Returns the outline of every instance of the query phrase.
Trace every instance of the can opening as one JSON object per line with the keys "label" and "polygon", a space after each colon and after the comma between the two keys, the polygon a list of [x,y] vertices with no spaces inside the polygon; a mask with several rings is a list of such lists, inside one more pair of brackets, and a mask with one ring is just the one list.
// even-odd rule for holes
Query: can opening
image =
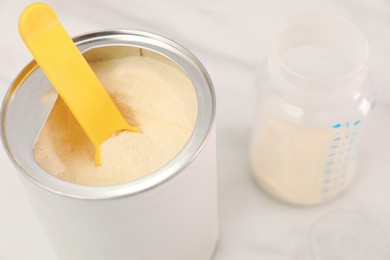
{"label": "can opening", "polygon": [[213,126],[215,111],[215,98],[211,81],[203,67],[193,55],[177,44],[167,39],[153,34],[135,31],[119,31],[99,32],[81,36],[74,39],[77,45],[88,61],[94,61],[134,55],[142,55],[161,60],[178,70],[185,73],[191,81],[195,89],[198,100],[198,116],[192,136],[180,153],[164,166],[155,172],[141,179],[122,184],[111,186],[84,186],[63,181],[46,173],[36,162],[31,151],[37,137],[53,105],[56,101],[57,95],[44,75],[34,62],[27,66],[17,78],[11,87],[4,102],[2,112],[2,137],[6,150],[15,165],[23,175],[36,184],[52,192],[71,197],[86,199],[101,199],[131,195],[151,188],[168,180],[177,174],[189,164],[203,146]]}
{"label": "can opening", "polygon": [[[90,186],[111,186],[136,180],[152,173],[162,167],[179,154],[189,140],[191,136],[196,123],[198,106],[196,92],[191,81],[181,68],[170,59],[151,50],[129,46],[100,46],[89,50],[84,53],[93,71],[124,118],[129,124],[138,128],[141,132],[137,133],[126,131],[114,133],[100,145],[102,164],[98,166],[92,164],[95,147],[86,135],[84,130],[61,97],[58,97],[35,141],[33,151],[35,160],[42,169],[54,176],[68,182]],[[97,104],[97,110],[88,110],[91,117],[99,117],[103,113]],[[75,87],[82,88],[83,84]]]}

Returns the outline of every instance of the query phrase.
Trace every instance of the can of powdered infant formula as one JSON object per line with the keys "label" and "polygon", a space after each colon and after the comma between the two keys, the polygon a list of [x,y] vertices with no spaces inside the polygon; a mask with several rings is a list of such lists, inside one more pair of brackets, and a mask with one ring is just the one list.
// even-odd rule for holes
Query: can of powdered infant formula
{"label": "can of powdered infant formula", "polygon": [[215,113],[216,109],[215,96],[212,83],[205,69],[191,53],[176,43],[158,35],[139,31],[125,30],[116,30],[91,33],[75,38],[74,42],[89,62],[135,55],[144,55],[161,61],[184,73],[190,80],[196,93],[198,105],[197,117],[194,129],[188,142],[176,156],[162,167],[148,175],[130,182],[113,185],[91,186],[71,183],[50,175],[37,164],[32,151],[37,138],[57,99],[57,94],[44,74],[34,61],[25,67],[12,84],[4,100],[1,112],[1,136],[6,151],[17,169],[34,209],[45,229],[60,259],[83,260],[87,259],[100,260],[114,259],[204,260],[211,259],[215,249],[218,237],[216,164]]}

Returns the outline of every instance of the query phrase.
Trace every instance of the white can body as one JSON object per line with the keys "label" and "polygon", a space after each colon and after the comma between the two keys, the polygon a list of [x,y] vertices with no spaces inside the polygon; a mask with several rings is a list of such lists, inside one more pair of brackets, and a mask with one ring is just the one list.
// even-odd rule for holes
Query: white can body
{"label": "white can body", "polygon": [[211,81],[206,72],[197,59],[181,46],[167,39],[153,34],[136,31],[122,30],[93,33],[76,38],[75,43],[88,59],[108,59],[122,55],[142,54],[161,59],[186,73],[193,83],[198,99],[198,118],[191,138],[178,155],[156,172],[132,182],[110,186],[86,186],[65,182],[43,171],[36,163],[32,153],[32,148],[36,138],[46,119],[57,96],[47,79],[34,62],[28,65],[16,79],[7,94],[1,112],[1,136],[8,155],[18,169],[23,183],[35,210],[61,260],[157,260],[208,260],[212,258],[218,238],[217,178],[216,166],[215,97]]}

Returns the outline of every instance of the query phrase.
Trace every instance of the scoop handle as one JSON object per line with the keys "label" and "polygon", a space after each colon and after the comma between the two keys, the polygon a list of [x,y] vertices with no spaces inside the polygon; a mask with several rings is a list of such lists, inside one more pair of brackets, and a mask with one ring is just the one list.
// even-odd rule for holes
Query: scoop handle
{"label": "scoop handle", "polygon": [[63,27],[51,7],[43,3],[34,3],[26,8],[22,13],[19,19],[19,32],[24,42],[41,68],[83,129],[95,148],[95,163],[100,166],[100,145],[114,133],[124,130],[138,132],[138,130],[127,123],[96,76]]}

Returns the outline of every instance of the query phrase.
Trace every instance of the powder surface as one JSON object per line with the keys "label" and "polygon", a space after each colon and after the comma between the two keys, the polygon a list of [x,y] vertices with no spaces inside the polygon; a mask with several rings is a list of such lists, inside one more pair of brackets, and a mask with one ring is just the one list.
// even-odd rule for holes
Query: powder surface
{"label": "powder surface", "polygon": [[192,84],[186,75],[173,67],[159,60],[143,56],[130,57],[94,62],[90,64],[95,73],[129,124],[139,129],[142,133],[122,132],[113,136],[101,145],[101,166],[96,167],[94,163],[94,148],[81,128],[62,100],[59,97],[34,146],[34,155],[37,162],[45,171],[63,180],[84,185],[113,185],[128,182],[152,173],[164,165],[180,152],[190,138],[196,122],[198,105],[196,93]]}

